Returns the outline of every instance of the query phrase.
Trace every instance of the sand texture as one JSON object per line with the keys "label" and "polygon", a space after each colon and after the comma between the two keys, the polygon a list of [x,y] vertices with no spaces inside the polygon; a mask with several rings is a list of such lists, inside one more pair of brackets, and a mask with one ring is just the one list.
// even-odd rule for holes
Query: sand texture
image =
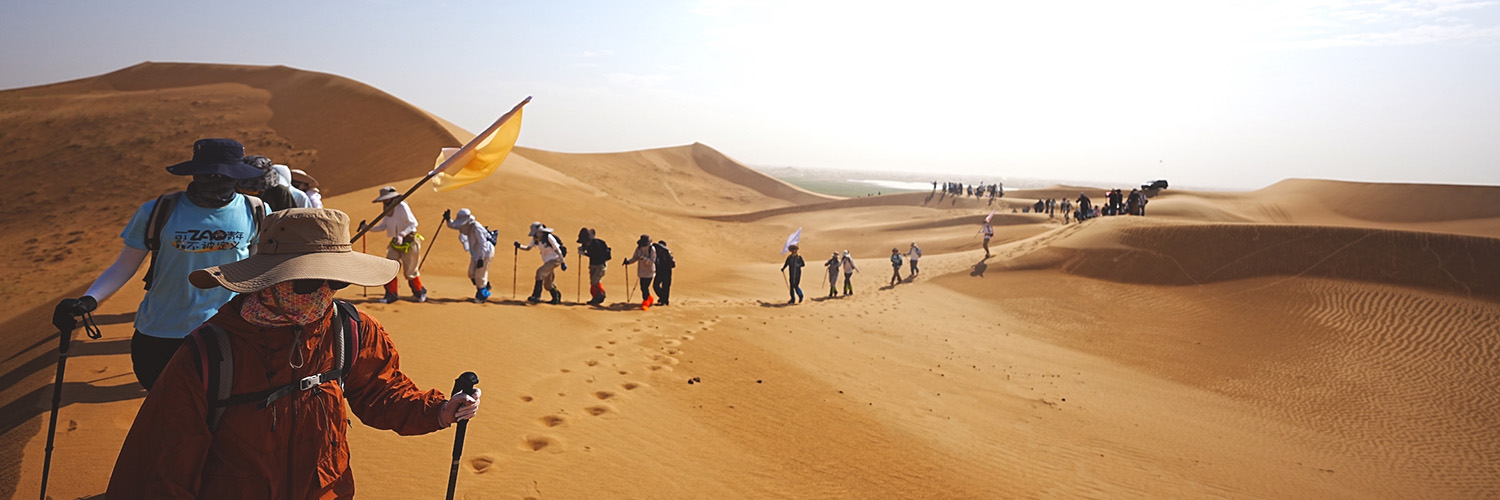
{"label": "sand texture", "polygon": [[[1044,214],[1011,213],[1041,197],[1101,197],[1105,186],[1012,191],[996,202],[923,193],[842,199],[811,193],[770,178],[703,144],[636,151],[574,155],[519,147],[492,178],[452,192],[421,191],[410,200],[432,251],[423,272],[432,300],[381,305],[356,286],[339,293],[384,323],[418,385],[446,390],[465,369],[479,374],[485,405],[469,426],[456,497],[473,499],[1238,498],[1500,498],[1500,206],[1500,187],[1353,183],[1295,178],[1251,192],[1164,191],[1149,204],[1147,217],[1108,217],[1069,226]],[[193,139],[222,135],[320,178],[329,204],[359,221],[376,215],[371,200],[381,185],[408,186],[427,171],[438,148],[457,145],[470,134],[385,93],[345,78],[281,67],[145,63],[102,76],[0,93],[0,247],[7,248],[0,284],[0,498],[37,498],[58,344],[48,319],[57,300],[79,295],[120,250],[119,233],[134,206],[186,184],[162,168],[186,157]],[[130,370],[131,322],[143,292],[135,280],[96,312],[103,339],[77,341],[67,369],[49,492],[54,499],[102,495],[120,444],[144,395]],[[444,494],[454,431],[406,438],[354,425],[349,446],[360,498],[431,498]],[[614,248],[604,308],[580,304],[577,266],[559,274],[563,306],[525,304],[537,254],[502,255],[533,221],[546,222],[571,246],[579,226],[591,227]],[[436,231],[442,210],[462,207],[501,233],[490,304],[471,304],[464,254],[451,230]],[[633,274],[618,265],[641,233],[669,242],[678,262],[671,305],[641,312]],[[801,227],[807,301],[788,306],[778,253],[788,234]],[[828,299],[823,260],[847,248],[859,261],[854,295]],[[919,276],[891,287],[888,255],[915,240],[925,251]],[[995,209],[994,256],[985,260],[977,224]]]}

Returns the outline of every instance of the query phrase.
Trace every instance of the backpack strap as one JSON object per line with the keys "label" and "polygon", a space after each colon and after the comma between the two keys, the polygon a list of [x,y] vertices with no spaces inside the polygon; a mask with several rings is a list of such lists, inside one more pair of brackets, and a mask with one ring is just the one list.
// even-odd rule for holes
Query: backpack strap
{"label": "backpack strap", "polygon": [[157,265],[158,256],[161,246],[161,233],[183,192],[179,191],[159,196],[154,204],[147,221],[146,230],[144,241],[146,248],[150,253],[151,261],[143,280],[145,289],[150,290],[154,282],[154,276]]}
{"label": "backpack strap", "polygon": [[241,195],[244,196],[251,212],[253,233],[249,238],[249,255],[254,255],[258,253],[258,246],[259,234],[265,215],[264,202],[259,197],[248,195]]}
{"label": "backpack strap", "polygon": [[209,399],[208,424],[211,432],[215,431],[226,407],[257,402],[257,409],[264,409],[279,399],[298,391],[306,391],[330,381],[337,381],[342,389],[344,379],[357,355],[363,322],[353,305],[341,300],[335,300],[336,316],[332,324],[335,329],[335,364],[332,370],[299,379],[281,387],[245,394],[231,395],[233,372],[233,358],[226,332],[222,328],[207,322],[187,338],[199,353],[200,367],[206,393]]}

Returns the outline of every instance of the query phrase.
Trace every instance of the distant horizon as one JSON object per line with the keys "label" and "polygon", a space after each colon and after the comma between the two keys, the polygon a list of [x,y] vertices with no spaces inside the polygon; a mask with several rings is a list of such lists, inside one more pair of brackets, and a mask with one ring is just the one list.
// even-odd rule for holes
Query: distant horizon
{"label": "distant horizon", "polygon": [[1186,184],[1251,190],[1288,178],[1500,186],[1500,34],[1500,2],[1455,0],[1380,0],[1359,3],[1283,0],[1247,4],[1161,0],[1056,4],[940,0],[919,6],[892,2],[683,0],[642,4],[454,1],[437,4],[345,0],[320,3],[269,2],[225,11],[232,23],[202,23],[203,11],[157,0],[127,3],[9,2],[0,5],[0,44],[19,49],[0,53],[0,88],[29,87],[94,76],[147,61],[285,66],[347,77],[382,90],[472,132],[482,129],[524,96],[534,96],[519,144],[541,149],[574,152],[622,151],[701,142],[751,165],[813,165],[817,168],[970,172],[977,176],[1038,171],[1036,176],[1075,179],[1174,179]]}

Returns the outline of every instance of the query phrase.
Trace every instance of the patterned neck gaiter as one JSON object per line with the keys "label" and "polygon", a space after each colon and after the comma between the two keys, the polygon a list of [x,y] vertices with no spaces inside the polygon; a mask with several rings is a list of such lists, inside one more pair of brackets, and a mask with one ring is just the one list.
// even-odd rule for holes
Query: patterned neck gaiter
{"label": "patterned neck gaiter", "polygon": [[332,305],[333,293],[326,281],[314,292],[306,294],[299,294],[293,291],[293,281],[285,281],[249,295],[244,301],[241,310],[242,318],[254,325],[265,327],[275,327],[295,325],[305,326],[321,319]]}

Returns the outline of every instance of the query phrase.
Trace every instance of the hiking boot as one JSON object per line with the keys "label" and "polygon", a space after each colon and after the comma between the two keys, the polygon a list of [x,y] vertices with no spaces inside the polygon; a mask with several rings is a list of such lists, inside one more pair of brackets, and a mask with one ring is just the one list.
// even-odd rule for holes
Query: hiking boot
{"label": "hiking boot", "polygon": [[668,306],[670,302],[666,299],[664,299],[655,304],[657,306]]}
{"label": "hiking boot", "polygon": [[390,293],[386,293],[383,298],[382,298],[377,301],[384,304],[388,304],[395,303],[398,299],[398,295]]}
{"label": "hiking boot", "polygon": [[560,291],[556,289],[551,289],[553,290],[549,290],[551,298],[548,304],[557,305],[561,304],[561,295]]}
{"label": "hiking boot", "polygon": [[654,297],[649,296],[642,302],[641,309],[644,310],[648,310],[654,303]]}
{"label": "hiking boot", "polygon": [[541,301],[540,297],[541,295],[543,284],[542,280],[536,280],[534,283],[534,287],[532,293],[527,299],[528,302],[533,303],[537,303]]}
{"label": "hiking boot", "polygon": [[415,292],[413,299],[414,302],[421,303],[425,302],[427,299],[428,290],[424,288]]}

